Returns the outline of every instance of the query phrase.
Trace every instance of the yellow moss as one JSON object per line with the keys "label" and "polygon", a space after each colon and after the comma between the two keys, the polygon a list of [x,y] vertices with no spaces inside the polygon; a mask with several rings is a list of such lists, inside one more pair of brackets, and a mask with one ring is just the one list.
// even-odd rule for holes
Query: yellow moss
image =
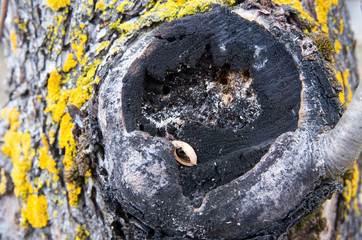
{"label": "yellow moss", "polygon": [[25,208],[22,208],[22,215],[26,221],[27,220],[34,228],[41,228],[45,226],[46,226],[48,219],[49,219],[47,207],[48,207],[46,198],[44,195],[38,196],[34,194],[30,194],[27,199],[27,203]]}
{"label": "yellow moss", "polygon": [[47,0],[47,3],[48,7],[52,9],[53,10],[58,11],[58,10],[67,6],[70,5],[70,0]]}
{"label": "yellow moss", "polygon": [[0,189],[0,195],[4,195],[6,193],[6,189],[7,179],[5,175],[5,170],[3,169],[1,169],[1,174]]}
{"label": "yellow moss", "polygon": [[133,6],[133,2],[125,1],[123,1],[116,9],[117,12],[122,13],[123,13],[123,12],[127,6],[128,7]]}
{"label": "yellow moss", "polygon": [[75,54],[72,53],[68,54],[68,56],[66,62],[64,63],[63,70],[64,72],[68,72],[78,64],[78,62],[74,60],[74,55]]}
{"label": "yellow moss", "polygon": [[315,9],[318,21],[321,25],[321,30],[326,33],[328,33],[329,32],[327,24],[328,16],[328,14],[332,7],[332,5],[338,5],[338,0],[316,0],[315,3]]}
{"label": "yellow moss", "polygon": [[12,28],[10,35],[10,40],[12,44],[15,54],[17,54],[17,36],[14,30]]}
{"label": "yellow moss", "polygon": [[341,49],[342,49],[342,46],[339,40],[337,39],[336,39],[334,44],[334,48],[336,53],[339,54]]}
{"label": "yellow moss", "polygon": [[53,215],[55,217],[57,217],[58,213],[57,210],[54,210]]}
{"label": "yellow moss", "polygon": [[20,124],[18,120],[20,113],[15,110],[16,109],[11,109],[7,115],[7,119],[10,125],[10,130],[4,134],[3,140],[3,144],[1,147],[1,149],[6,156],[10,157],[13,164],[13,169],[11,175],[12,179],[14,183],[14,192],[17,197],[25,198],[27,194],[33,192],[32,187],[27,178],[27,173],[31,168],[32,163],[31,159],[34,155],[34,150],[31,150],[31,137],[29,133],[22,133],[17,131]]}

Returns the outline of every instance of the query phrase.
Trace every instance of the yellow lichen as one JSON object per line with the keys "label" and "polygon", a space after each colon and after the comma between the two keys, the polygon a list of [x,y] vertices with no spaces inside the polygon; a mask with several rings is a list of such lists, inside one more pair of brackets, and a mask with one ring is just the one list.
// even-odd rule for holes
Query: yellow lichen
{"label": "yellow lichen", "polygon": [[52,112],[54,121],[59,122],[65,111],[66,106],[67,102],[67,94],[69,94],[67,91],[61,92],[61,82],[62,76],[55,70],[53,70],[50,75],[48,79],[48,83],[47,88],[48,91],[46,99],[47,101],[47,106],[45,110],[45,113]]}
{"label": "yellow lichen", "polygon": [[344,82],[343,79],[342,75],[340,71],[338,71],[336,75],[335,75],[338,81],[342,86],[342,90],[339,94],[339,97],[340,101],[344,104],[346,103],[344,90],[343,85]]}
{"label": "yellow lichen", "polygon": [[78,197],[81,192],[81,187],[74,183],[72,183],[66,182],[67,190],[68,188],[69,204],[72,206],[76,207],[78,204]]}
{"label": "yellow lichen", "polygon": [[344,86],[347,90],[348,94],[347,95],[347,100],[346,104],[348,107],[348,103],[352,100],[352,90],[350,84],[349,85],[350,71],[348,67],[343,73],[343,84]]}
{"label": "yellow lichen", "polygon": [[342,34],[343,34],[344,27],[344,23],[343,19],[340,19],[339,24],[340,25],[339,29],[339,33]]}
{"label": "yellow lichen", "polygon": [[101,46],[97,47],[97,51],[98,53],[102,51],[103,49],[109,45],[109,41],[104,41],[99,45]]}
{"label": "yellow lichen", "polygon": [[65,148],[65,156],[63,160],[63,165],[64,163],[65,170],[69,170],[72,167],[73,163],[74,154],[75,148],[75,143],[72,132],[74,125],[71,121],[71,117],[66,113],[63,117],[60,126],[60,131],[58,143],[60,148]]}
{"label": "yellow lichen", "polygon": [[58,174],[58,170],[56,168],[56,163],[53,159],[47,152],[46,148],[42,148],[40,149],[39,164],[41,169],[46,169],[51,173]]}
{"label": "yellow lichen", "polygon": [[132,6],[133,6],[133,2],[125,1],[123,1],[116,9],[117,12],[122,13],[124,13],[122,12],[126,9],[124,8],[128,8]]}
{"label": "yellow lichen", "polygon": [[334,44],[334,48],[336,53],[339,54],[341,49],[342,49],[342,46],[339,40],[337,39],[336,39]]}
{"label": "yellow lichen", "polygon": [[23,206],[22,211],[22,217],[27,221],[35,228],[40,228],[45,227],[49,218],[48,213],[48,207],[46,198],[44,195],[38,196],[34,194],[30,194],[27,199],[27,203],[25,209]]}
{"label": "yellow lichen", "polygon": [[53,10],[58,11],[58,10],[67,6],[70,5],[70,0],[47,0],[47,2],[46,0],[48,7],[52,9]]}
{"label": "yellow lichen", "polygon": [[176,18],[182,17],[187,15],[191,15],[200,12],[205,12],[211,10],[212,4],[218,3],[222,3],[222,1],[216,0],[191,0],[184,3],[183,5],[181,1],[168,0],[164,2],[158,1],[147,11],[143,14],[140,17],[136,22],[132,23],[119,23],[119,21],[110,25],[111,28],[116,29],[123,33],[122,37],[127,34],[132,32],[137,31],[145,27],[148,27],[157,22],[168,22]]}
{"label": "yellow lichen", "polygon": [[89,231],[86,230],[86,224],[85,224],[81,226],[77,226],[76,230],[76,234],[75,238],[76,240],[89,239],[90,234]]}
{"label": "yellow lichen", "polygon": [[8,107],[4,107],[2,110],[1,115],[0,113],[0,118],[3,118],[1,119],[6,118],[8,111],[9,110]]}
{"label": "yellow lichen", "polygon": [[78,62],[74,60],[74,55],[75,54],[72,53],[68,54],[68,56],[66,62],[64,63],[63,70],[64,72],[68,72],[78,64]]}
{"label": "yellow lichen", "polygon": [[349,170],[347,172],[345,176],[344,185],[344,187],[342,195],[344,199],[344,203],[347,210],[345,213],[345,218],[347,217],[347,213],[350,208],[351,208],[351,204],[353,203],[353,209],[357,212],[355,213],[359,214],[358,202],[353,199],[359,199],[357,198],[356,197],[357,193],[359,184],[359,172],[357,163],[354,163],[353,167]]}
{"label": "yellow lichen", "polygon": [[61,83],[62,76],[55,70],[53,70],[50,75],[48,79],[47,90],[47,96],[46,98],[48,106],[50,106],[57,102],[59,95],[60,95]]}
{"label": "yellow lichen", "polygon": [[17,197],[25,198],[27,194],[32,192],[32,187],[27,178],[27,173],[31,168],[32,163],[31,158],[35,155],[34,150],[31,150],[31,137],[29,133],[22,133],[17,131],[20,124],[18,120],[20,113],[14,109],[11,109],[7,115],[7,119],[10,125],[10,130],[4,134],[3,140],[3,144],[1,147],[1,149],[6,156],[10,157],[13,164],[13,169],[11,175],[12,179],[14,183],[14,192]]}
{"label": "yellow lichen", "polygon": [[359,172],[357,163],[355,162],[352,168],[353,168],[353,173],[352,177],[353,176],[351,180],[352,186],[352,197],[355,197],[357,193],[359,180]]}
{"label": "yellow lichen", "polygon": [[106,7],[103,1],[104,0],[98,0],[96,4],[96,9],[99,9],[101,11],[105,11],[106,9]]}
{"label": "yellow lichen", "polygon": [[5,175],[5,170],[3,169],[1,169],[1,172],[0,176],[1,174],[0,189],[0,195],[4,195],[6,193],[6,189],[7,179]]}
{"label": "yellow lichen", "polygon": [[36,99],[39,103],[40,101],[41,103],[42,95],[36,95]]}
{"label": "yellow lichen", "polygon": [[51,144],[54,142],[55,138],[55,132],[56,131],[53,130],[49,131],[48,135],[49,133],[49,139]]}
{"label": "yellow lichen", "polygon": [[[76,149],[74,137],[72,132],[74,125],[71,121],[71,117],[65,112],[66,104],[72,104],[79,108],[90,98],[92,91],[92,85],[96,80],[94,77],[97,66],[100,64],[101,60],[96,60],[92,66],[83,67],[84,75],[79,77],[76,82],[76,87],[72,89],[61,89],[62,77],[58,72],[54,70],[48,80],[48,94],[47,99],[48,105],[46,109],[47,112],[52,112],[54,122],[60,122],[59,136],[58,141],[59,147],[65,150],[63,161],[64,169],[69,170],[73,168],[75,164],[73,160],[76,154]],[[67,183],[69,201],[72,206],[76,206],[81,189],[76,182]],[[56,163],[47,155],[45,150],[41,150],[44,162],[43,168],[49,167],[47,168],[54,172],[57,170],[51,167]],[[48,134],[52,142],[54,140],[54,132]],[[46,142],[43,146],[47,146]],[[64,82],[68,81],[66,78]]]}
{"label": "yellow lichen", "polygon": [[[75,35],[75,39],[72,45],[72,49],[76,51],[76,53],[75,54],[78,61],[81,62],[83,54],[84,49],[83,46],[87,40],[87,36],[83,34],[76,33]],[[78,41],[79,38],[79,43]]]}
{"label": "yellow lichen", "polygon": [[359,207],[359,206],[358,202],[359,204],[358,199],[357,197],[353,199],[353,209],[355,212],[357,216],[361,216],[361,213]]}
{"label": "yellow lichen", "polygon": [[321,25],[321,30],[326,33],[328,33],[329,32],[327,24],[328,16],[328,14],[332,7],[332,5],[338,5],[338,0],[316,0],[315,3],[315,9],[318,21]]}
{"label": "yellow lichen", "polygon": [[314,22],[314,20],[311,15],[310,15],[304,10],[302,5],[300,1],[298,0],[273,0],[275,3],[287,5],[293,8],[299,13],[302,18],[309,21],[310,22]]}
{"label": "yellow lichen", "polygon": [[[337,72],[336,77],[338,81],[342,86],[342,92],[339,93],[339,97],[342,103],[347,105],[348,107],[348,103],[351,101],[352,97],[352,90],[350,84],[349,85],[350,71],[348,67],[342,74],[340,71]],[[347,91],[347,95],[346,97],[346,93]]]}
{"label": "yellow lichen", "polygon": [[10,40],[12,44],[15,54],[17,53],[17,36],[14,30],[12,28],[10,35]]}
{"label": "yellow lichen", "polygon": [[217,1],[203,0],[199,0],[201,1],[189,1],[184,4],[180,10],[177,15],[177,18],[180,18],[184,16],[194,14],[198,12],[206,12],[210,10],[211,10],[211,8],[210,4],[215,3],[217,3]]}

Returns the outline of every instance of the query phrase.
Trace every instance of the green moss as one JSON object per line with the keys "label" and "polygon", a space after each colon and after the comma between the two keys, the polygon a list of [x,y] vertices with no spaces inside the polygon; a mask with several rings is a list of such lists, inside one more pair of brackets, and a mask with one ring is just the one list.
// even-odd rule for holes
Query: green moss
{"label": "green moss", "polygon": [[327,221],[326,219],[322,217],[322,210],[323,209],[319,208],[315,210],[312,213],[307,216],[291,230],[288,239],[312,240],[318,240],[319,238],[320,233],[322,233],[327,227]]}
{"label": "green moss", "polygon": [[319,50],[328,61],[333,61],[333,55],[335,51],[332,41],[329,38],[328,34],[324,33],[318,33],[314,35],[313,34],[314,41],[317,46]]}

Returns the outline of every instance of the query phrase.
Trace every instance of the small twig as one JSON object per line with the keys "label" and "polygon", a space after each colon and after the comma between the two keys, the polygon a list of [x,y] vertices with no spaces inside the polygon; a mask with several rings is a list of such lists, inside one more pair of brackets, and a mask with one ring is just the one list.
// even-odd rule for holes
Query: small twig
{"label": "small twig", "polygon": [[8,0],[3,0],[1,13],[0,26],[0,45],[2,42],[3,32],[5,19],[6,19],[8,3]]}

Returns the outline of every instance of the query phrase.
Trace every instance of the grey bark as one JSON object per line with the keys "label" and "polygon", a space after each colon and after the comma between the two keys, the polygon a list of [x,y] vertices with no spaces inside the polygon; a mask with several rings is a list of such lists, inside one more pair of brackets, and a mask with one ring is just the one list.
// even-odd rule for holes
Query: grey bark
{"label": "grey bark", "polygon": [[322,146],[321,147],[325,152],[326,166],[329,177],[334,178],[345,173],[353,164],[359,156],[362,148],[362,138],[361,134],[362,124],[362,89],[360,85],[354,94],[354,96],[347,110],[346,110],[336,126],[324,137]]}
{"label": "grey bark", "polygon": [[[86,64],[79,63],[73,70],[78,74],[62,87],[69,89],[77,87],[77,77],[87,74],[85,66],[94,64],[94,60],[101,60],[92,79],[99,77],[100,82],[94,85],[93,96],[80,110],[70,104],[67,109],[75,124],[73,132],[77,143],[76,171],[69,173],[63,166],[64,151],[56,141],[50,146],[51,154],[57,162],[60,180],[40,189],[40,193],[47,196],[49,220],[44,228],[23,228],[10,224],[16,214],[19,221],[20,208],[24,200],[18,199],[17,211],[6,207],[10,200],[15,198],[10,180],[6,194],[0,197],[0,212],[4,214],[0,221],[0,238],[18,239],[22,238],[37,239],[43,234],[50,239],[73,237],[97,239],[110,238],[142,239],[181,238],[233,239],[238,238],[274,239],[285,236],[293,226],[319,206],[342,186],[337,176],[344,173],[353,162],[361,149],[360,118],[359,103],[354,102],[338,124],[344,108],[338,99],[338,86],[330,63],[314,44],[312,36],[303,33],[302,29],[309,29],[308,23],[300,19],[295,10],[267,2],[262,4],[245,1],[233,9],[214,6],[212,12],[186,17],[161,26],[157,23],[168,21],[157,16],[140,22],[139,30],[123,35],[109,26],[117,21],[134,23],[148,6],[148,1],[135,1],[120,14],[115,11],[120,2],[102,12],[96,2],[84,9],[88,2],[77,1],[58,12],[52,11],[41,1],[9,1],[3,41],[9,61],[9,108],[16,108],[21,112],[19,132],[30,132],[33,149],[41,146],[41,134],[54,130],[58,139],[60,123],[48,124],[52,113],[45,113],[48,79],[52,71],[63,66],[72,45],[74,29],[88,35],[83,47]],[[254,81],[267,65],[270,75],[284,64],[291,64],[292,80],[301,85],[302,92],[297,94],[297,109],[291,108],[298,117],[297,122],[279,132],[271,127],[269,132],[264,129],[266,137],[262,142],[252,141],[248,147],[231,151],[229,159],[223,156],[214,159],[220,167],[233,168],[228,162],[237,156],[251,156],[256,159],[237,176],[220,180],[219,186],[198,190],[192,198],[184,191],[182,176],[198,177],[207,169],[215,170],[214,164],[200,164],[192,170],[182,169],[174,159],[171,138],[154,135],[151,123],[149,130],[139,129],[140,103],[144,86],[135,80],[145,72],[161,83],[169,72],[182,72],[181,64],[194,69],[207,47],[202,44],[209,40],[212,53],[220,57],[212,63],[218,68],[226,62],[237,70],[244,69],[236,60],[238,47],[247,53],[245,63]],[[213,21],[233,28],[248,26],[249,32],[264,34],[262,39],[254,36],[247,47],[241,44],[229,33],[212,26]],[[65,183],[76,179],[82,188],[78,208],[70,205]],[[336,69],[353,68],[354,60],[351,48],[344,54],[336,55]],[[39,158],[35,156],[28,177],[33,185],[36,178],[47,178],[46,172],[39,170]],[[11,179],[12,162],[1,154],[0,165],[6,172],[7,179]],[[159,53],[173,44],[179,47],[180,54],[167,56]],[[280,66],[270,67],[267,62],[282,52]],[[17,52],[9,39],[13,28],[16,32]],[[357,85],[357,75],[351,70],[350,80],[352,88]],[[348,44],[348,26],[343,35],[330,37],[346,38],[342,43]],[[8,131],[8,123],[3,119],[0,135]],[[65,17],[56,30],[48,25],[58,25],[60,19],[54,19],[54,15]],[[92,176],[85,181],[83,170],[92,169]],[[344,16],[344,10],[341,4],[333,10]],[[327,149],[339,149],[337,160]],[[347,143],[348,148],[338,148],[340,141]],[[188,36],[196,46],[189,50]],[[108,40],[109,44],[99,51],[102,42]],[[35,100],[38,94],[44,96],[42,101]],[[262,152],[262,156],[253,153],[255,149]],[[18,19],[22,25],[14,24],[14,18]],[[347,133],[342,139],[338,132]],[[186,172],[197,170],[199,174]],[[111,1],[104,1],[107,7]],[[204,153],[197,149],[198,155]],[[252,128],[249,133],[252,140]],[[350,61],[343,61],[346,56]]]}

